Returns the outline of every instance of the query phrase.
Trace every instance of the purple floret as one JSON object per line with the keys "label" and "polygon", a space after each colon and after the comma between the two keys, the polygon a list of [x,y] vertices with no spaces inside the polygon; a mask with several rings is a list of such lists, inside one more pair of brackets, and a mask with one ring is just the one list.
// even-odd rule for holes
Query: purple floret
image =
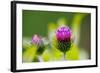
{"label": "purple floret", "polygon": [[37,35],[34,35],[32,38],[32,44],[34,44],[40,46],[42,42],[41,38]]}
{"label": "purple floret", "polygon": [[71,29],[69,27],[65,26],[62,26],[58,28],[56,32],[56,36],[58,41],[62,41],[66,42],[70,41],[71,35]]}

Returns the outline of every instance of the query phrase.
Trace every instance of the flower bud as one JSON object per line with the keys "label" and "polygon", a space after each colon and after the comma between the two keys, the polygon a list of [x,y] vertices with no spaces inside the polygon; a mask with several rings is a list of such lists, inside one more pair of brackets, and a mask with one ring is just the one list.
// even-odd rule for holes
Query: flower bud
{"label": "flower bud", "polygon": [[39,35],[34,35],[32,38],[32,44],[37,46],[37,54],[40,55],[44,52],[45,48],[44,41],[43,43],[42,37],[38,36]]}
{"label": "flower bud", "polygon": [[34,35],[32,38],[32,44],[39,46],[41,46],[42,42],[41,37],[37,36],[39,35]]}

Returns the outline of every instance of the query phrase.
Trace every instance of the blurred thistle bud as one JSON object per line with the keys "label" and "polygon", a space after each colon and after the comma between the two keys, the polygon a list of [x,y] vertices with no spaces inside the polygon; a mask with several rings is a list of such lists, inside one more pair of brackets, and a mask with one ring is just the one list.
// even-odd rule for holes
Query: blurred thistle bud
{"label": "blurred thistle bud", "polygon": [[34,35],[32,38],[32,44],[39,46],[41,46],[43,42],[42,41],[41,37],[37,35]]}
{"label": "blurred thistle bud", "polygon": [[38,36],[39,35],[34,35],[32,38],[32,44],[37,46],[37,54],[40,55],[44,52],[45,48],[45,46],[43,42],[42,37]]}
{"label": "blurred thistle bud", "polygon": [[71,44],[71,37],[72,33],[70,28],[67,26],[61,26],[57,29],[56,33],[57,45],[57,47],[61,52],[66,53],[66,51],[70,50]]}
{"label": "blurred thistle bud", "polygon": [[49,43],[47,39],[43,37],[36,35],[35,34],[32,38],[32,44],[36,46],[37,46],[37,50],[36,54],[38,55],[42,55],[43,51],[44,52],[46,45],[50,44]]}
{"label": "blurred thistle bud", "polygon": [[34,61],[39,61],[39,62],[43,61],[42,56],[43,53],[46,48],[46,45],[50,44],[49,43],[47,39],[47,38],[42,37],[37,35],[34,35],[32,38],[32,44],[37,46],[36,50],[37,49],[36,55],[37,53],[37,55],[34,59]]}

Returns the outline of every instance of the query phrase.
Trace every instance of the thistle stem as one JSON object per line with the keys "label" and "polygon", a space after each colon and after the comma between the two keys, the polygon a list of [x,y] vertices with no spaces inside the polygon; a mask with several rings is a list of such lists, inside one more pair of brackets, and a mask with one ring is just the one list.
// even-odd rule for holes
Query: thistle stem
{"label": "thistle stem", "polygon": [[66,53],[64,51],[63,56],[63,60],[66,60]]}
{"label": "thistle stem", "polygon": [[64,60],[66,60],[66,52],[64,52]]}
{"label": "thistle stem", "polygon": [[42,55],[38,55],[39,62],[42,62],[43,60],[41,56]]}

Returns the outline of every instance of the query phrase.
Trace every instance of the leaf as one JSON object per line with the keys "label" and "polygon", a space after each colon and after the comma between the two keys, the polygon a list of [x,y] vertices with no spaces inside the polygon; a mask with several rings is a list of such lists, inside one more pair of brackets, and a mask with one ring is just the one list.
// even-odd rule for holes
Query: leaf
{"label": "leaf", "polygon": [[27,48],[25,52],[23,52],[23,62],[32,62],[32,61],[35,56],[36,51],[36,47],[35,46],[31,46],[33,47]]}
{"label": "leaf", "polygon": [[42,57],[45,62],[50,61],[51,57],[51,55],[48,50],[45,50],[43,54],[42,53]]}
{"label": "leaf", "polygon": [[66,56],[67,60],[79,60],[79,49],[74,43],[71,48],[67,53],[66,51]]}

